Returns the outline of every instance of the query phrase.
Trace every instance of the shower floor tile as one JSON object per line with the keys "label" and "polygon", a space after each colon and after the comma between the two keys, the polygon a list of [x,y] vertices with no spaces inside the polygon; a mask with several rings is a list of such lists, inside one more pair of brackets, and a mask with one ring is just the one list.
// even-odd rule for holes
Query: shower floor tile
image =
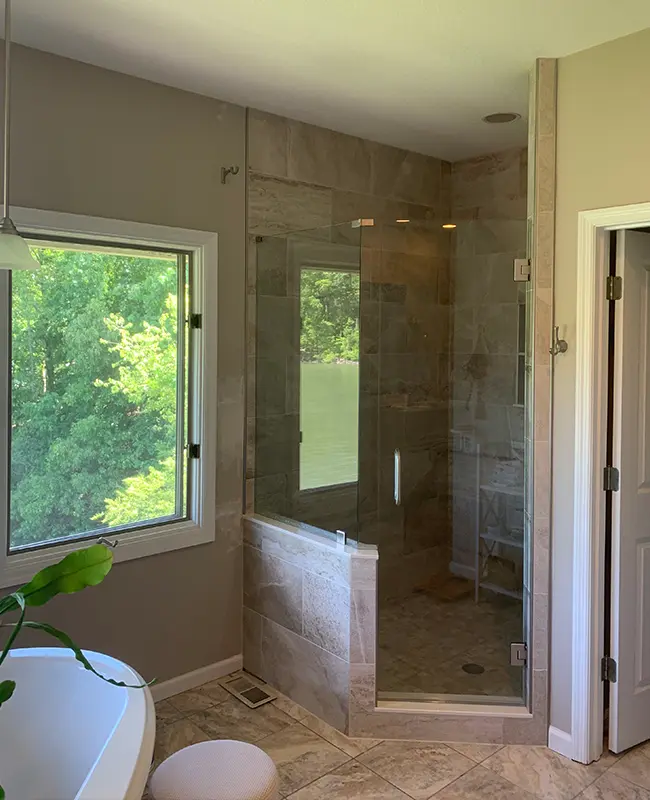
{"label": "shower floor tile", "polygon": [[[378,688],[381,692],[473,695],[508,697],[522,697],[522,669],[509,666],[510,643],[522,640],[522,619],[521,602],[504,597],[483,597],[477,605],[471,597],[445,603],[425,593],[415,593],[404,598],[380,601],[378,643]],[[477,665],[477,673],[469,673],[462,668],[467,665]]]}

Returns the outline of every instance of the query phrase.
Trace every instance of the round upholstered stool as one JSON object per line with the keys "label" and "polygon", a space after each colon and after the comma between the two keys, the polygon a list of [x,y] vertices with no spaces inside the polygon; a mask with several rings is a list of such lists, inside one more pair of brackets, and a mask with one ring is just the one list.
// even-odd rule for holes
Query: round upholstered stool
{"label": "round upholstered stool", "polygon": [[229,740],[218,740],[194,744],[177,752],[164,761],[155,771],[150,781],[150,789],[154,800],[278,800],[278,780],[276,768],[271,758],[259,748],[247,743]]}

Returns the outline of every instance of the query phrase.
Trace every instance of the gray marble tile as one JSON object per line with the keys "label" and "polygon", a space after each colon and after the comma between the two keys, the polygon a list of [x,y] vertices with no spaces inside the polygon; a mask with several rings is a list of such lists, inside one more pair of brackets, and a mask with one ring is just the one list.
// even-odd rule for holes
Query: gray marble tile
{"label": "gray marble tile", "polygon": [[251,709],[233,697],[231,697],[222,703],[202,711],[191,714],[188,719],[202,730],[209,739],[234,739],[253,743],[294,723],[292,719],[270,703],[255,709]]}
{"label": "gray marble tile", "polygon": [[574,797],[591,783],[603,772],[603,766],[599,762],[586,766],[570,760],[544,747],[508,745],[485,761],[483,765],[512,783],[544,800],[567,800]]}
{"label": "gray marble tile", "polygon": [[374,664],[351,664],[349,671],[349,682],[350,710],[370,712],[374,710],[376,702],[376,668]]}
{"label": "gray marble tile", "polygon": [[303,571],[303,623],[302,634],[306,639],[343,659],[348,660],[349,654],[350,614],[350,594],[348,589],[344,589],[338,584],[307,571]]}
{"label": "gray marble tile", "polygon": [[350,623],[350,638],[349,659],[351,663],[374,663],[376,658],[375,649],[377,632],[376,627],[377,610],[376,605],[376,591],[367,589],[352,589],[351,594]]}
{"label": "gray marble tile", "polygon": [[244,606],[243,611],[243,664],[245,669],[252,674],[259,676],[262,670],[261,659],[262,617],[256,612]]}
{"label": "gray marble tile", "polygon": [[611,767],[610,772],[632,783],[650,790],[650,758],[643,754],[643,750],[640,748],[631,751],[625,755]]}
{"label": "gray marble tile", "polygon": [[300,721],[304,725],[330,743],[351,757],[356,757],[369,750],[379,744],[381,740],[352,738],[335,729],[319,718],[308,712]]}
{"label": "gray marble tile", "polygon": [[301,231],[312,231],[312,238],[329,240],[329,232],[331,209],[331,190],[321,187],[263,176],[253,173],[249,181],[249,232],[259,235],[270,235]]}
{"label": "gray marble tile", "polygon": [[291,800],[340,800],[409,800],[408,796],[356,761],[352,761],[331,772],[290,796]]}
{"label": "gray marble tile", "polygon": [[458,716],[451,718],[447,715],[428,714],[424,715],[401,712],[378,710],[371,714],[362,710],[353,714],[351,724],[351,735],[384,739],[394,739],[416,741],[436,741],[440,742],[466,740],[465,741],[503,743],[503,717],[493,717]]}
{"label": "gray marble tile", "polygon": [[[548,668],[548,664],[549,636],[548,632],[549,612],[549,598],[547,594],[535,594],[533,598],[532,629],[529,634],[529,641],[532,640],[533,660],[533,669],[544,670]],[[548,525],[543,525],[543,529],[547,529]]]}
{"label": "gray marble tile", "polygon": [[350,562],[350,584],[353,589],[377,591],[377,558],[365,556],[356,556],[352,555]]}
{"label": "gray marble tile", "polygon": [[432,744],[421,742],[391,742],[384,742],[358,758],[365,765],[416,800],[426,800],[473,767],[475,762],[442,744]]}
{"label": "gray marble tile", "polygon": [[610,770],[588,787],[578,796],[579,800],[650,800],[650,791],[639,786],[633,784],[622,778],[617,776]]}
{"label": "gray marble tile", "polygon": [[232,696],[225,690],[221,684],[222,679],[216,679],[200,686],[199,691],[210,699],[215,704],[222,702]]}
{"label": "gray marble tile", "polygon": [[281,693],[277,693],[277,697],[272,701],[274,705],[293,719],[299,721],[310,715],[310,712]]}
{"label": "gray marble tile", "polygon": [[272,758],[278,769],[280,780],[280,795],[287,796],[349,760],[348,756],[299,723],[267,737],[257,744]]}
{"label": "gray marble tile", "polygon": [[362,139],[304,123],[291,120],[289,124],[289,142],[288,173],[289,177],[297,180],[345,190],[364,193],[369,191],[371,166],[370,143]]}
{"label": "gray marble tile", "polygon": [[264,619],[262,634],[262,677],[271,685],[278,688],[285,695],[340,730],[344,729],[347,723],[348,707],[348,664],[343,660],[269,620]]}
{"label": "gray marble tile", "polygon": [[155,704],[156,722],[161,726],[174,722],[181,718],[184,715],[170,703],[169,699],[156,702]]}
{"label": "gray marble tile", "polygon": [[219,686],[217,690],[211,689],[211,694],[205,691],[203,686],[176,695],[169,698],[170,704],[179,711],[182,715],[186,715],[196,711],[202,711],[231,696]]}
{"label": "gray marble tile", "polygon": [[469,758],[476,763],[480,763],[500,750],[503,745],[498,745],[474,743],[449,743],[449,746]]}
{"label": "gray marble tile", "polygon": [[477,766],[462,776],[435,795],[436,800],[487,800],[485,798],[503,800],[533,800],[534,796],[486,769],[481,766]]}
{"label": "gray marble tile", "polygon": [[546,670],[534,670],[528,674],[532,683],[530,694],[532,717],[527,719],[511,717],[504,720],[504,742],[511,744],[536,745],[545,745],[548,738],[548,674]]}
{"label": "gray marble tile", "polygon": [[155,767],[174,753],[183,748],[196,743],[209,740],[209,736],[188,718],[183,718],[157,729],[153,760]]}
{"label": "gray marble tile", "polygon": [[291,564],[247,545],[244,549],[244,605],[261,615],[297,633],[302,633],[302,570]]}
{"label": "gray marble tile", "polygon": [[390,146],[373,143],[371,151],[372,155],[372,193],[385,197],[391,197],[413,203],[436,208],[445,200],[442,191],[442,162],[435,158],[418,154]]}
{"label": "gray marble tile", "polygon": [[317,542],[310,536],[289,532],[259,520],[245,519],[244,524],[244,540],[265,553],[276,556],[295,565],[326,578],[347,586],[350,580],[350,554],[339,550],[329,542]]}
{"label": "gray marble tile", "polygon": [[248,147],[249,169],[256,172],[260,172],[279,177],[287,177],[288,125],[285,118],[253,109],[250,109],[248,115]]}

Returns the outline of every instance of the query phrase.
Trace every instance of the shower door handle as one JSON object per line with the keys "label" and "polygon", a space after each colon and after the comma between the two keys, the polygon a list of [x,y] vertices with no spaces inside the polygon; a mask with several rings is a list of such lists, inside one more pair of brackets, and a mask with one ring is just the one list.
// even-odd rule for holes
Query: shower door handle
{"label": "shower door handle", "polygon": [[395,449],[394,454],[394,501],[397,506],[401,505],[401,453],[399,449]]}

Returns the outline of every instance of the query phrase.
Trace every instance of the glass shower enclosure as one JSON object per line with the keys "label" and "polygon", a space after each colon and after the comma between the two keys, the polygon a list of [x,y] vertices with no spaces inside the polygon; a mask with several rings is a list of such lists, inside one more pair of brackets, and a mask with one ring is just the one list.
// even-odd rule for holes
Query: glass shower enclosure
{"label": "glass shower enclosure", "polygon": [[526,285],[513,280],[513,259],[526,256],[526,221],[504,219],[412,220],[360,219],[345,224],[257,239],[255,281],[256,322],[254,407],[250,413],[256,513],[315,527],[322,533],[379,548],[377,686],[382,698],[522,704],[527,692],[526,670],[517,660],[517,645],[525,642],[526,578],[530,557],[525,521],[527,512],[524,428],[530,365]]}

